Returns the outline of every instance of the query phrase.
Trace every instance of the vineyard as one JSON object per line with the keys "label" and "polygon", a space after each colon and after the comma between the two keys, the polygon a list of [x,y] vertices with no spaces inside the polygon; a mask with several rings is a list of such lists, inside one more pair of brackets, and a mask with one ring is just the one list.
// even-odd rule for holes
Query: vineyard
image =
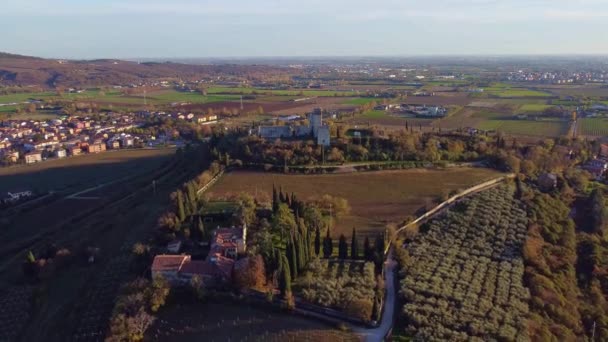
{"label": "vineyard", "polygon": [[528,311],[529,292],[523,285],[524,266],[521,249],[526,238],[527,226],[526,214],[518,200],[514,199],[514,188],[502,186],[481,193],[458,204],[444,215],[428,223],[428,229],[421,229],[421,233],[407,247],[412,261],[403,269],[400,293],[405,304],[402,312],[404,320],[399,328],[404,329],[406,334],[418,337],[422,340],[529,340],[525,324],[525,317]]}
{"label": "vineyard", "polygon": [[364,308],[365,317],[360,318],[364,320],[369,320],[372,310],[376,284],[374,269],[374,264],[370,262],[365,263],[359,262],[334,262],[318,259],[314,259],[309,265],[309,269],[299,282],[302,297],[309,302],[326,307],[330,307],[349,312],[354,311],[358,308]]}
{"label": "vineyard", "polygon": [[591,136],[595,137],[608,136],[608,119],[602,118],[584,118],[579,120],[578,129],[578,134],[584,136]]}

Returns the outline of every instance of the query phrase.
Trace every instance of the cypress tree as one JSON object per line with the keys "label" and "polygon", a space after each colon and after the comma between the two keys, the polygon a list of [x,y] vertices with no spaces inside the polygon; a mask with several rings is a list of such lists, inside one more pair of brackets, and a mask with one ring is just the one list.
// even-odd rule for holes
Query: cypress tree
{"label": "cypress tree", "polygon": [[274,183],[273,186],[273,190],[272,207],[273,213],[276,213],[278,209],[278,197],[276,189]]}
{"label": "cypress tree", "polygon": [[339,252],[338,252],[340,260],[341,259],[346,259],[348,255],[348,246],[346,241],[346,237],[342,234],[339,239]]}
{"label": "cypress tree", "polygon": [[358,257],[358,250],[356,234],[356,230],[353,226],[352,234],[351,245],[351,259],[357,259]]}
{"label": "cypress tree", "polygon": [[177,205],[177,216],[180,222],[184,222],[186,218],[186,215],[184,207],[184,203],[183,194],[181,190],[177,190],[177,199],[176,197]]}
{"label": "cypress tree", "polygon": [[321,244],[320,234],[320,230],[318,227],[315,232],[314,249],[315,255],[319,257]]}
{"label": "cypress tree", "polygon": [[200,239],[203,240],[204,240],[205,236],[205,229],[202,218],[201,216],[198,216],[198,223],[197,228],[200,235]]}
{"label": "cypress tree", "polygon": [[325,258],[330,258],[333,253],[333,243],[332,239],[330,235],[329,228],[327,231],[327,234],[323,242],[323,253]]}
{"label": "cypress tree", "polygon": [[364,242],[364,257],[366,261],[373,261],[373,250],[372,250],[370,242],[369,237],[366,236]]}
{"label": "cypress tree", "polygon": [[297,252],[293,234],[294,233],[290,234],[290,241],[288,245],[289,246],[288,253],[290,253],[289,257],[291,276],[292,280],[293,279],[297,278],[298,272],[298,252]]}
{"label": "cypress tree", "polygon": [[289,263],[286,259],[285,254],[281,254],[281,260],[280,264],[281,266],[279,270],[279,288],[282,295],[284,296],[291,291],[291,273]]}

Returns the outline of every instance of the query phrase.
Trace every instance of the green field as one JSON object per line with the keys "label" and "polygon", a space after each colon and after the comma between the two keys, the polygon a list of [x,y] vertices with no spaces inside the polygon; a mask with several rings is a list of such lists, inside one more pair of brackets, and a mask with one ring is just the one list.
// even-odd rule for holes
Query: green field
{"label": "green field", "polygon": [[256,88],[234,87],[212,87],[207,90],[207,94],[240,94],[244,95],[249,94],[268,94],[280,96],[296,96],[313,97],[354,96],[358,95],[358,92],[350,91],[320,90],[309,90],[305,89],[299,90],[284,90],[262,89]]}
{"label": "green field", "polygon": [[264,202],[270,201],[273,184],[290,193],[294,192],[299,198],[306,200],[326,194],[347,199],[352,209],[350,214],[338,220],[335,230],[336,234],[344,233],[348,236],[354,226],[358,231],[370,233],[384,228],[387,223],[392,222],[398,223],[426,205],[432,206],[435,199],[442,193],[469,187],[500,175],[494,170],[478,168],[454,168],[445,170],[435,170],[417,169],[392,171],[363,172],[342,174],[296,175],[242,171],[229,172],[208,191],[210,198],[218,200],[236,195],[241,192],[246,192]]}
{"label": "green field", "polygon": [[608,136],[608,119],[604,118],[584,118],[579,120],[578,121],[578,134],[583,136],[587,136],[600,137]]}
{"label": "green field", "polygon": [[478,129],[492,131],[500,131],[508,134],[532,136],[553,137],[558,137],[567,134],[568,130],[568,123],[565,121],[548,121],[550,120],[540,121],[514,120],[485,120],[476,125]]}
{"label": "green field", "polygon": [[496,83],[489,87],[484,87],[484,93],[476,95],[481,96],[487,95],[494,96],[501,98],[522,97],[549,97],[552,95],[545,92],[528,89],[524,88],[514,87],[508,84],[500,83]]}
{"label": "green field", "polygon": [[364,113],[359,117],[363,118],[372,119],[377,119],[389,117],[388,113],[386,111],[378,110],[372,110]]}
{"label": "green field", "polygon": [[30,99],[44,100],[49,99],[56,97],[56,93],[48,92],[44,92],[40,93],[24,93],[5,95],[0,95],[0,103],[4,104],[5,103],[24,102]]}
{"label": "green field", "polygon": [[537,113],[545,111],[547,109],[552,107],[551,105],[541,104],[525,104],[521,106],[520,106],[519,110],[523,112],[528,112]]}

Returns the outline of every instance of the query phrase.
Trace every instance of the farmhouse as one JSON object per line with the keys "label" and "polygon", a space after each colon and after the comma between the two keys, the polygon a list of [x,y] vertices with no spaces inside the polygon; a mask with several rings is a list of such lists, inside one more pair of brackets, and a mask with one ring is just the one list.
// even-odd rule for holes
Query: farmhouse
{"label": "farmhouse", "polygon": [[583,166],[583,169],[587,170],[589,172],[593,175],[595,179],[601,179],[604,174],[608,168],[608,164],[604,161],[597,159],[595,159],[590,161]]}
{"label": "farmhouse", "polygon": [[151,270],[153,278],[161,276],[167,280],[172,286],[181,286],[189,284],[194,276],[199,276],[205,285],[210,287],[223,284],[231,281],[232,271],[234,264],[234,260],[220,256],[214,256],[205,260],[192,260],[191,255],[157,255],[154,259]]}
{"label": "farmhouse", "polygon": [[42,160],[42,154],[39,152],[32,152],[25,155],[25,160],[26,164],[30,164],[43,161]]}
{"label": "farmhouse", "polygon": [[241,228],[219,228],[215,230],[211,246],[210,255],[218,254],[224,257],[236,259],[239,254],[245,253],[246,249],[247,226],[245,225]]}

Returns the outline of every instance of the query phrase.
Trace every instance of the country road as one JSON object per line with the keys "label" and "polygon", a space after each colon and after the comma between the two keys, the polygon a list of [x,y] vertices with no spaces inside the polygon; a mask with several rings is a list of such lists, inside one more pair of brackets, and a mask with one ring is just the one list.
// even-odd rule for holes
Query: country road
{"label": "country road", "polygon": [[373,329],[355,328],[354,332],[361,336],[366,342],[376,342],[383,341],[385,336],[386,336],[392,327],[395,313],[396,295],[394,276],[395,268],[397,264],[393,258],[393,254],[391,249],[384,265],[385,271],[385,283],[386,289],[385,304],[383,310],[382,319],[378,327]]}

